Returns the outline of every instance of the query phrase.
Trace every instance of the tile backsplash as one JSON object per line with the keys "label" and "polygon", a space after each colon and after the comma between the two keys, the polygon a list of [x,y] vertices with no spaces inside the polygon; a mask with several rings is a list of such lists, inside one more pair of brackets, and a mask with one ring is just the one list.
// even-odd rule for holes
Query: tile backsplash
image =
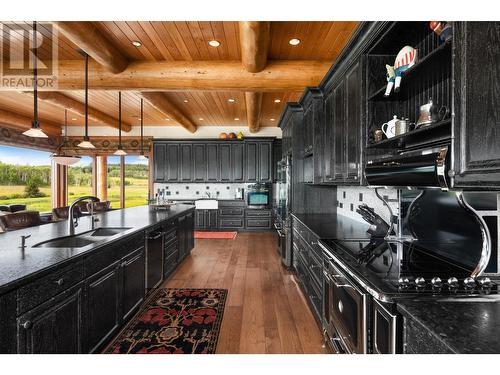
{"label": "tile backsplash", "polygon": [[159,189],[164,189],[165,193],[167,199],[191,199],[208,198],[209,193],[211,198],[228,199],[234,199],[238,188],[246,188],[247,184],[243,183],[154,183],[154,194],[156,195]]}

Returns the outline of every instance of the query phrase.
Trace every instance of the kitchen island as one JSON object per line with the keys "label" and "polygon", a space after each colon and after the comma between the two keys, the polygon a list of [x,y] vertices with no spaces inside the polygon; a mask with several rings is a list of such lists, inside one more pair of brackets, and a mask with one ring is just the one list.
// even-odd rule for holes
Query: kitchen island
{"label": "kitchen island", "polygon": [[[162,234],[161,246],[157,247],[162,263],[160,279],[166,278],[193,248],[194,206],[173,204],[170,210],[154,210],[147,206],[117,210],[95,215],[99,220],[93,231],[91,217],[81,217],[74,236],[68,237],[67,221],[63,221],[6,233],[0,235],[0,353],[84,353],[100,351],[137,310],[143,302],[147,292],[146,286],[148,243],[148,234],[153,232]],[[52,240],[60,238],[64,241],[82,237],[88,244],[78,247],[63,247]],[[22,236],[29,236],[24,249],[19,248]]]}

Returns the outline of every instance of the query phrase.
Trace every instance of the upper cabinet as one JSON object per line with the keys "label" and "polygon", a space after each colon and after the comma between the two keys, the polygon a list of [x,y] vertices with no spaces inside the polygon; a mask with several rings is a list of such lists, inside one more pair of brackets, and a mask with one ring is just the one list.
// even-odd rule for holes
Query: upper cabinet
{"label": "upper cabinet", "polygon": [[154,182],[272,182],[273,176],[273,139],[266,138],[264,139],[251,139],[243,141],[199,141],[195,142],[183,141],[154,141]]}
{"label": "upper cabinet", "polygon": [[453,186],[457,188],[469,188],[480,189],[491,188],[496,189],[500,188],[500,65],[500,22],[454,22],[453,63],[454,79],[455,85],[453,90],[454,100],[453,104],[454,108],[453,132],[454,136],[454,163],[451,172]]}

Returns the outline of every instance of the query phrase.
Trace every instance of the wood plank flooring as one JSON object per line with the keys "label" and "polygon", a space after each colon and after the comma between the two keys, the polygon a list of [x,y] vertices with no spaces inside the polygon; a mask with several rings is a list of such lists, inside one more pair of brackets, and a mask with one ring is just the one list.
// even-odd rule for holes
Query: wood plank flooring
{"label": "wood plank flooring", "polygon": [[164,287],[177,288],[224,288],[229,290],[218,344],[217,353],[237,354],[242,353],[278,354],[285,353],[325,353],[326,349],[322,348],[322,337],[321,332],[293,275],[281,266],[281,260],[276,250],[276,235],[272,231],[263,233],[239,233],[235,240],[213,239],[197,239],[190,257],[185,260],[171,277],[165,282]]}

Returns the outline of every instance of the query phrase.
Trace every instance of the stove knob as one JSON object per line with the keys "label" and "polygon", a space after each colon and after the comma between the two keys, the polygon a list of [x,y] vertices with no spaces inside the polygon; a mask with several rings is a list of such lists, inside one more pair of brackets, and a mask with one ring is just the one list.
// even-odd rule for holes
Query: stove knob
{"label": "stove knob", "polygon": [[409,287],[410,283],[408,278],[400,278],[399,277],[398,282],[399,287],[405,289]]}
{"label": "stove knob", "polygon": [[463,282],[466,289],[472,289],[476,287],[476,282],[474,278],[470,277],[467,278],[463,281],[465,282]]}
{"label": "stove knob", "polygon": [[425,287],[426,282],[424,278],[422,277],[418,277],[415,279],[415,283],[417,287],[417,288],[421,288]]}
{"label": "stove knob", "polygon": [[488,277],[483,277],[479,279],[478,278],[478,282],[482,289],[483,288],[491,288],[492,284],[491,279]]}
{"label": "stove knob", "polygon": [[459,283],[457,278],[455,277],[450,277],[447,281],[449,288],[453,289],[457,289],[459,287]]}
{"label": "stove knob", "polygon": [[442,280],[438,277],[434,277],[433,279],[432,277],[431,283],[434,289],[435,288],[441,288],[442,286]]}

